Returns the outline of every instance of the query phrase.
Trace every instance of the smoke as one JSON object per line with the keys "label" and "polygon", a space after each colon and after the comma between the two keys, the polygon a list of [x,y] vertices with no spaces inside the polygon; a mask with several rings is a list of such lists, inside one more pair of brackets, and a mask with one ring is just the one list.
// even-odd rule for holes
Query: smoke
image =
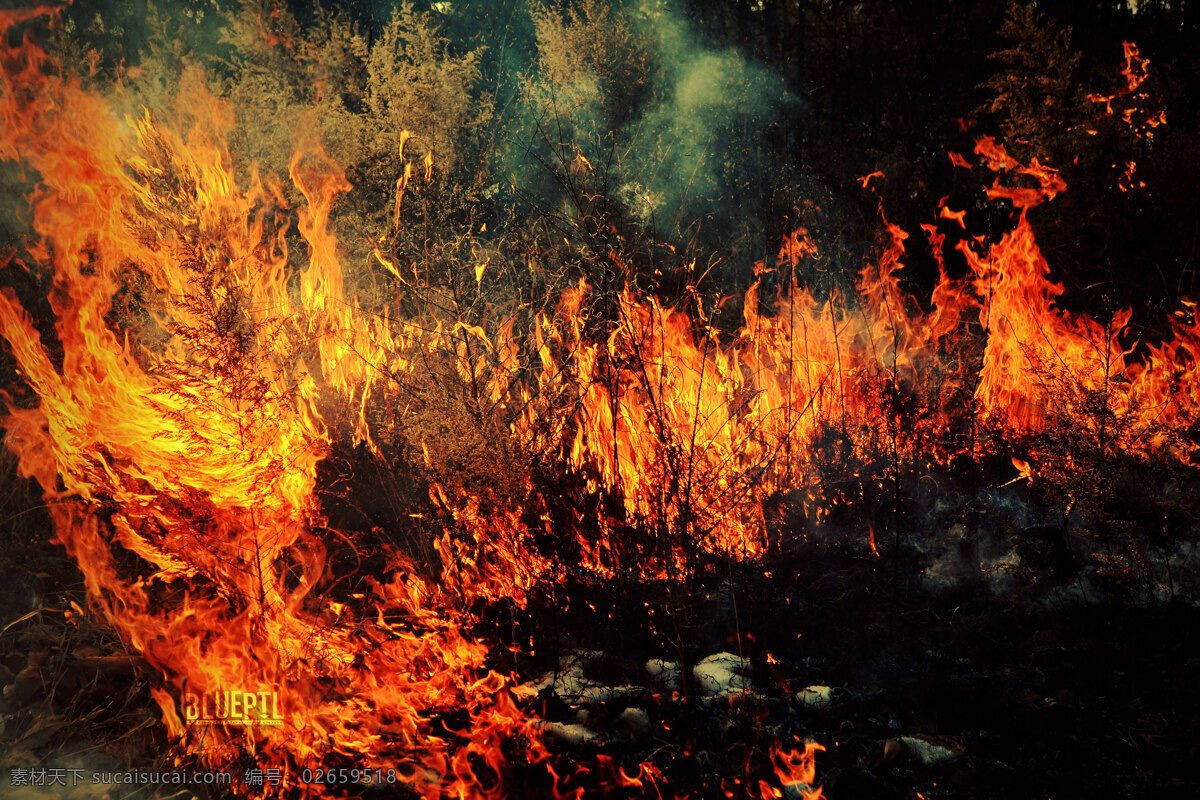
{"label": "smoke", "polygon": [[641,0],[636,15],[662,69],[661,80],[653,94],[657,100],[624,127],[623,136],[640,144],[631,149],[633,156],[624,167],[624,179],[644,182],[661,200],[660,218],[669,220],[674,228],[684,227],[700,217],[716,215],[720,227],[737,226],[737,215],[756,212],[756,199],[772,160],[764,145],[765,129],[779,122],[786,106],[797,102],[781,77],[764,66],[750,61],[732,48],[713,49],[706,45],[684,20],[674,4],[661,0]]}
{"label": "smoke", "polygon": [[534,46],[523,51],[531,57],[528,66],[515,65],[510,57],[506,65],[521,111],[512,122],[507,138],[517,145],[506,152],[501,165],[516,186],[547,208],[562,208],[561,181],[545,172],[556,146],[565,161],[575,149],[601,170],[608,197],[617,201],[629,217],[667,237],[676,237],[700,224],[704,244],[722,248],[738,232],[761,231],[761,203],[771,186],[787,180],[769,146],[769,132],[800,106],[782,76],[731,47],[722,47],[700,36],[675,0],[639,0],[629,3],[580,0],[569,12],[533,5],[525,12],[533,19]]}
{"label": "smoke", "polygon": [[[728,250],[740,234],[751,235],[760,243],[764,200],[774,187],[795,185],[778,151],[779,133],[801,104],[782,76],[736,49],[697,32],[681,0],[574,0],[567,4],[510,0],[457,0],[412,4],[416,13],[427,11],[455,54],[476,53],[480,79],[473,89],[475,104],[499,109],[493,131],[479,137],[491,151],[472,153],[474,129],[453,131],[453,113],[440,123],[448,130],[423,130],[431,121],[415,109],[402,126],[441,146],[443,157],[462,149],[469,172],[487,164],[477,195],[507,213],[509,186],[542,209],[565,210],[559,155],[575,150],[603,171],[604,192],[626,216],[661,236],[677,239],[699,227],[704,248]],[[91,50],[99,53],[101,77],[114,78],[131,66],[145,65],[150,98],[173,95],[164,73],[189,60],[206,65],[213,79],[256,86],[268,78],[229,73],[230,64],[250,54],[235,52],[245,36],[269,24],[281,7],[305,34],[322,41],[334,18],[358,26],[359,40],[371,47],[395,10],[397,3],[287,3],[279,7],[256,0],[193,0],[174,4],[155,0],[100,0],[68,7],[63,13],[59,56],[86,74]],[[425,61],[413,67],[436,84],[451,73]],[[439,86],[413,87],[414,96],[438,96]],[[351,114],[358,113],[366,98],[347,100]],[[355,53],[344,68],[362,69]],[[330,49],[321,59],[342,57]]]}

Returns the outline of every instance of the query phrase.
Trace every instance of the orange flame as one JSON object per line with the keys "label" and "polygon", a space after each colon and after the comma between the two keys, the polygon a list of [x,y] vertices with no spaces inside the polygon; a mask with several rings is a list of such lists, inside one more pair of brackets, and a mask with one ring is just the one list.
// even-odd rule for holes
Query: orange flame
{"label": "orange flame", "polygon": [[[172,128],[149,117],[117,121],[102,99],[47,67],[45,54],[28,42],[9,47],[9,28],[34,16],[4,11],[0,16],[0,158],[23,161],[37,174],[28,267],[49,282],[54,331],[42,330],[11,289],[0,293],[0,331],[38,405],[7,399],[6,444],[44,491],[59,540],[80,564],[93,605],[167,680],[153,692],[171,736],[214,765],[251,752],[295,768],[339,761],[394,768],[423,798],[503,796],[503,740],[517,738],[534,762],[548,759],[535,722],[515,704],[509,678],[486,668],[487,646],[462,632],[471,604],[506,599],[519,605],[554,566],[533,546],[534,537],[572,538],[585,568],[606,577],[628,568],[649,575],[677,576],[694,550],[752,559],[768,550],[767,501],[786,492],[807,492],[817,518],[828,511],[815,499],[822,469],[884,453],[947,462],[966,448],[948,434],[955,420],[984,421],[1011,433],[1036,432],[1065,419],[1103,440],[1106,413],[1125,419],[1122,447],[1135,455],[1168,446],[1188,460],[1196,446],[1180,436],[1200,421],[1200,325],[1190,304],[1175,317],[1171,341],[1145,345],[1146,358],[1130,359],[1127,310],[1104,322],[1065,311],[1026,216],[1067,188],[1057,172],[1034,159],[1024,165],[986,136],[974,150],[995,176],[987,197],[1012,203],[1015,227],[997,240],[963,239],[956,246],[971,270],[968,281],[950,279],[943,262],[944,234],[925,226],[941,272],[926,310],[901,288],[907,233],[880,213],[887,245],[859,274],[856,303],[837,293],[821,300],[799,283],[796,266],[821,255],[802,227],[784,238],[775,263],[792,273],[774,297],[766,297],[760,275],[744,294],[738,330],[716,331],[694,288],[679,309],[629,287],[603,298],[582,280],[519,332],[516,321],[444,320],[427,330],[384,313],[363,315],[348,295],[330,220],[337,197],[350,187],[340,168],[313,142],[298,147],[288,174],[304,202],[293,214],[308,253],[302,270],[287,245],[293,213],[276,183],[252,173],[239,184],[223,144],[231,114],[196,81]],[[336,594],[329,547],[356,546],[349,535],[330,530],[316,493],[317,468],[338,435],[379,453],[366,410],[374,403],[399,404],[396,379],[436,352],[495,409],[528,452],[564,465],[600,501],[566,525],[552,525],[548,501],[528,482],[522,509],[449,485],[433,484],[429,498],[448,526],[434,544],[443,568],[438,582],[424,580],[406,557],[389,552],[385,573],[349,597]],[[186,684],[203,691],[227,687],[284,686],[284,726],[210,729],[204,742],[182,721],[171,693]],[[777,778],[815,799],[815,743],[801,750],[772,749]],[[656,767],[613,776],[622,786],[659,789]],[[120,319],[113,301],[134,292],[144,298],[143,319]],[[985,337],[977,376],[964,364],[973,335]],[[408,163],[395,188],[393,228],[411,172]],[[378,247],[373,256],[399,281],[402,270]],[[965,214],[941,206],[941,218],[965,228]],[[1032,476],[1038,454],[1013,465]],[[556,796],[571,796],[551,768]],[[780,791],[761,781],[763,798]]]}
{"label": "orange flame", "polygon": [[[771,758],[776,775],[784,787],[796,787],[800,792],[803,800],[821,800],[824,796],[820,787],[811,788],[815,780],[815,753],[824,751],[825,747],[814,742],[808,742],[803,749],[785,749],[776,743],[771,750]],[[763,800],[768,797],[764,793]]]}
{"label": "orange flame", "polygon": [[[39,405],[29,408],[8,403],[6,445],[19,456],[21,473],[41,483],[60,541],[80,564],[94,607],[176,688],[283,687],[283,726],[206,728],[203,739],[182,723],[171,691],[154,690],[169,732],[212,764],[227,763],[246,749],[292,769],[351,758],[357,764],[393,768],[424,797],[499,797],[500,740],[524,736],[535,760],[541,752],[533,722],[512,702],[509,679],[484,668],[485,646],[465,639],[454,619],[451,599],[394,554],[390,580],[374,582],[355,608],[330,603],[323,518],[314,494],[317,462],[328,452],[331,431],[320,410],[325,392],[365,402],[376,376],[398,368],[405,341],[350,312],[328,220],[334,197],[348,186],[337,167],[317,148],[300,149],[292,163],[292,179],[306,201],[297,218],[310,255],[295,295],[288,287],[287,218],[279,189],[253,175],[246,190],[238,189],[221,142],[228,114],[197,85],[187,95],[204,108],[181,138],[148,117],[118,122],[96,95],[42,67],[44,53],[24,43],[2,51],[0,155],[23,159],[38,175],[29,252],[56,287],[49,297],[62,358],[53,359],[32,319],[10,289],[0,295],[0,329]],[[113,302],[133,281],[147,297],[149,316],[141,330],[114,328]],[[469,716],[468,727],[457,733],[434,719],[451,711]],[[137,555],[137,564],[116,556],[114,545]]]}

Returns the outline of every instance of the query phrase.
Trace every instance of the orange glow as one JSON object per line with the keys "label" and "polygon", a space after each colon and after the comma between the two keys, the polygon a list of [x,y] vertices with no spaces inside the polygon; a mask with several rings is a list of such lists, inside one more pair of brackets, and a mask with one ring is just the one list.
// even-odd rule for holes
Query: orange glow
{"label": "orange glow", "polygon": [[[317,463],[327,454],[332,433],[320,410],[330,393],[361,410],[383,370],[401,369],[408,335],[351,313],[328,221],[332,202],[348,184],[318,146],[301,148],[292,161],[291,179],[306,201],[295,217],[309,253],[295,293],[288,288],[293,262],[285,239],[289,218],[278,187],[252,173],[240,189],[222,144],[229,111],[197,85],[189,87],[181,136],[148,116],[121,121],[74,80],[41,68],[45,54],[26,44],[1,50],[0,156],[22,159],[41,179],[32,198],[32,268],[54,279],[51,303],[63,357],[53,361],[32,319],[10,290],[0,295],[0,331],[40,403],[31,408],[8,404],[6,445],[20,458],[20,472],[40,482],[61,543],[81,566],[93,607],[163,676],[168,688],[153,691],[170,735],[211,765],[229,764],[245,751],[290,769],[345,761],[395,769],[423,798],[500,796],[500,741],[515,737],[526,740],[531,759],[541,758],[535,724],[513,703],[509,678],[485,669],[486,647],[463,637],[449,593],[422,580],[401,556],[393,553],[391,575],[351,607],[330,603],[323,515],[314,494]],[[199,732],[182,724],[176,702],[184,685],[203,693],[229,687],[282,687],[280,726],[214,726]],[[148,320],[142,330],[114,328],[111,300],[136,280],[147,297]],[[519,592],[520,578],[497,579],[486,557],[477,555],[480,593]],[[449,731],[434,719],[451,711],[467,714],[462,731]],[[461,557],[446,578],[448,587],[470,582]],[[371,435],[360,419],[354,437],[368,443]],[[453,511],[469,516],[472,505],[452,500]],[[491,520],[501,542],[507,522]],[[139,558],[117,558],[121,548]]]}
{"label": "orange glow", "polygon": [[[820,787],[811,788],[815,780],[815,761],[816,753],[825,751],[825,746],[809,741],[802,749],[786,749],[777,744],[771,748],[771,759],[776,775],[784,787],[794,787],[800,790],[803,800],[821,800],[824,796]],[[764,800],[768,797],[764,793]],[[781,795],[770,795],[776,797]]]}
{"label": "orange glow", "polygon": [[[235,174],[225,144],[233,112],[194,79],[170,119],[116,117],[103,98],[47,66],[47,55],[28,42],[10,47],[10,28],[43,12],[0,12],[0,157],[35,172],[28,270],[46,280],[54,331],[44,330],[12,289],[0,293],[0,332],[37,404],[6,398],[5,443],[43,492],[59,541],[80,566],[93,607],[163,678],[151,692],[173,741],[211,766],[231,765],[250,755],[296,770],[334,763],[393,769],[424,799],[505,797],[505,741],[547,767],[556,797],[580,797],[553,768],[536,719],[516,702],[513,677],[488,668],[489,647],[469,633],[474,608],[501,600],[523,608],[535,587],[554,584],[558,566],[534,542],[569,541],[582,569],[599,576],[678,577],[695,551],[749,560],[768,552],[770,500],[794,492],[818,522],[833,504],[817,494],[830,464],[868,463],[875,453],[945,464],[976,446],[949,434],[966,419],[1017,436],[1068,421],[1101,443],[1137,455],[1165,448],[1184,461],[1196,451],[1180,434],[1200,422],[1200,323],[1190,303],[1172,321],[1173,336],[1133,360],[1128,310],[1102,321],[1064,310],[1027,215],[1068,188],[1058,172],[1034,159],[1024,165],[991,138],[980,138],[974,152],[996,176],[986,196],[1012,205],[1014,226],[997,240],[963,239],[956,245],[970,272],[963,280],[948,276],[938,227],[924,226],[941,272],[931,297],[921,303],[902,288],[907,233],[878,210],[886,239],[879,256],[860,270],[853,299],[835,291],[820,298],[797,278],[821,253],[804,227],[784,236],[774,265],[763,265],[743,295],[741,321],[719,331],[702,292],[690,285],[678,306],[626,285],[607,298],[582,279],[527,319],[443,320],[428,329],[402,319],[399,302],[367,315],[348,288],[330,218],[350,182],[317,141],[301,142],[287,176],[302,201],[293,209],[276,178]],[[330,554],[359,546],[351,533],[332,529],[318,494],[318,466],[345,440],[379,457],[382,439],[367,410],[404,406],[397,379],[419,369],[435,356],[484,399],[524,452],[571,474],[598,503],[552,520],[550,500],[527,478],[509,501],[447,481],[428,486],[442,529],[428,544],[438,557],[434,580],[396,550],[360,592],[344,597]],[[200,693],[243,687],[278,687],[283,725],[188,727],[176,703],[185,685]],[[771,748],[775,777],[815,800],[815,754],[825,748],[812,742],[799,749]],[[612,775],[615,784],[661,795],[662,773],[648,762]],[[413,165],[406,161],[380,216],[398,230]],[[144,298],[137,321],[118,319],[113,299],[132,293]],[[402,285],[405,271],[372,239],[373,257]],[[1011,461],[1024,478],[1037,474],[1039,453]],[[966,230],[966,213],[941,206],[938,218]],[[1107,438],[1106,416],[1122,418],[1122,440]],[[421,158],[425,183],[433,181],[433,154]],[[761,797],[782,797],[779,788],[758,780]],[[1127,46],[1127,70],[1137,77],[1136,50]],[[479,288],[487,261],[471,266]],[[580,152],[573,169],[593,170]]]}
{"label": "orange glow", "polygon": [[962,156],[956,152],[951,151],[947,153],[952,164],[956,167],[968,169],[972,169],[972,165]]}
{"label": "orange glow", "polygon": [[[1156,134],[1156,129],[1167,123],[1166,110],[1151,108],[1151,95],[1144,86],[1150,75],[1149,60],[1142,56],[1136,44],[1126,41],[1123,45],[1125,63],[1121,73],[1125,84],[1117,88],[1111,94],[1089,93],[1086,98],[1094,104],[1103,104],[1104,116],[1119,118],[1133,138],[1152,142]],[[1144,189],[1146,183],[1135,178],[1137,164],[1131,160],[1123,165],[1123,171],[1118,180],[1118,187],[1123,193]],[[1088,130],[1094,135],[1096,131]]]}

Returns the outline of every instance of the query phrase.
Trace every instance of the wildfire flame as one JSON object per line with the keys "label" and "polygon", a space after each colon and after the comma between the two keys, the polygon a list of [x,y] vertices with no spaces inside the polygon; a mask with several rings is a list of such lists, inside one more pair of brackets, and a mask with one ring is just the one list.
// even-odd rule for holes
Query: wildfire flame
{"label": "wildfire flame", "polygon": [[[252,175],[247,190],[238,189],[221,142],[228,114],[197,85],[188,96],[204,106],[182,138],[148,117],[119,120],[75,79],[55,74],[29,42],[2,52],[0,153],[36,172],[29,269],[51,277],[57,359],[12,289],[0,294],[0,329],[38,403],[28,408],[9,398],[6,444],[20,457],[21,474],[38,479],[62,543],[81,566],[94,607],[173,685],[207,693],[225,687],[284,687],[282,726],[189,729],[182,724],[172,691],[154,691],[172,735],[211,763],[225,763],[244,750],[291,768],[344,760],[394,768],[425,797],[499,796],[500,739],[525,735],[533,759],[541,752],[533,721],[514,706],[507,678],[484,668],[486,646],[466,639],[443,591],[421,580],[398,553],[389,573],[354,610],[329,603],[323,516],[314,492],[317,465],[331,444],[321,395],[333,392],[361,407],[369,400],[371,370],[396,369],[404,343],[349,310],[327,218],[336,194],[348,187],[340,172],[318,148],[297,152],[290,175],[307,202],[296,217],[310,256],[296,292],[289,287],[286,206],[279,188]],[[147,317],[140,332],[113,328],[113,300],[133,286],[146,295]],[[438,716],[465,712],[470,719],[461,732],[437,723]],[[6,30],[23,16],[8,12],[0,22]],[[118,554],[121,548],[139,557],[137,569]]]}
{"label": "wildfire flame", "polygon": [[[1194,458],[1196,443],[1181,435],[1200,422],[1200,326],[1191,306],[1174,320],[1174,336],[1134,359],[1127,310],[1104,322],[1062,310],[1027,214],[1067,188],[1057,172],[1035,160],[1023,165],[990,138],[978,140],[979,167],[952,153],[954,165],[996,173],[987,197],[1012,204],[1015,227],[995,241],[959,240],[969,277],[952,279],[941,262],[944,234],[925,227],[942,270],[926,311],[900,287],[907,234],[882,216],[888,246],[859,276],[857,301],[835,294],[820,300],[797,279],[797,266],[822,256],[803,229],[785,238],[777,259],[781,290],[767,298],[762,273],[743,296],[743,323],[733,333],[713,327],[697,290],[678,308],[626,286],[606,308],[586,281],[570,287],[523,330],[515,317],[485,327],[461,321],[429,330],[403,322],[394,310],[366,316],[347,293],[329,216],[347,178],[316,142],[298,148],[288,176],[304,204],[291,210],[280,185],[255,173],[236,180],[223,142],[232,115],[196,81],[172,125],[153,118],[117,119],[103,99],[60,72],[31,41],[9,46],[11,29],[39,12],[1,13],[0,158],[25,165],[37,178],[23,268],[48,282],[54,330],[44,330],[12,288],[0,293],[0,327],[30,394],[7,397],[6,444],[44,491],[60,542],[81,566],[93,606],[166,680],[154,694],[173,738],[214,765],[251,753],[295,769],[339,761],[393,767],[423,797],[502,797],[505,741],[519,740],[533,762],[548,759],[535,719],[517,707],[510,677],[487,669],[488,648],[464,631],[470,605],[504,598],[521,605],[532,586],[555,579],[534,535],[575,538],[585,567],[604,577],[623,567],[617,533],[643,531],[638,567],[648,576],[677,574],[690,548],[748,559],[766,552],[768,499],[817,486],[824,464],[889,450],[945,462],[971,452],[947,433],[963,418],[1019,435],[1068,419],[1102,441],[1108,418],[1122,419],[1120,446],[1135,454],[1169,448],[1178,459]],[[527,486],[528,508],[510,507],[450,485],[433,485],[430,499],[453,527],[435,542],[443,567],[439,581],[426,580],[404,555],[390,552],[386,574],[353,598],[335,598],[329,548],[355,544],[330,528],[317,493],[318,467],[339,435],[377,451],[367,411],[373,404],[398,402],[397,380],[429,353],[450,353],[454,371],[489,401],[527,452],[558,461],[617,504],[572,529],[554,528],[533,485]],[[284,725],[196,730],[183,724],[174,698],[184,685],[208,692],[225,687],[283,687]],[[817,744],[800,751],[773,749],[772,762],[782,786],[812,786]],[[615,775],[616,784],[660,793],[661,773],[647,763]],[[135,325],[115,314],[115,299],[133,299],[142,316]],[[407,162],[395,185],[393,228],[412,173]],[[287,238],[293,223],[307,250],[300,269]],[[965,214],[941,206],[941,218],[965,230]],[[373,255],[399,282],[402,271],[376,248]],[[964,353],[982,337],[982,359],[973,366]],[[917,406],[901,422],[900,401],[910,395]],[[1034,451],[1016,466],[1034,475]],[[425,154],[425,181],[432,180],[432,153]],[[761,797],[781,795],[764,781]]]}
{"label": "wildfire flame", "polygon": [[[1135,140],[1154,141],[1157,128],[1167,123],[1166,110],[1152,108],[1150,94],[1143,86],[1150,77],[1149,60],[1142,56],[1136,44],[1126,41],[1123,45],[1125,63],[1121,73],[1126,84],[1115,89],[1112,94],[1090,93],[1086,96],[1091,103],[1103,104],[1105,117],[1119,118]],[[1124,163],[1124,169],[1118,180],[1118,186],[1121,191],[1128,192],[1146,187],[1145,181],[1135,180],[1137,166],[1136,161],[1131,160]],[[1089,128],[1089,133],[1094,135],[1099,132]]]}

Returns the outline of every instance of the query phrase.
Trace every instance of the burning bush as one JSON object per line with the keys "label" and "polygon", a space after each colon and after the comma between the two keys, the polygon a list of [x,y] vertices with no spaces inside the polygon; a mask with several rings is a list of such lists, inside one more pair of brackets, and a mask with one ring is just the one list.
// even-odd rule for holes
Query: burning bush
{"label": "burning bush", "polygon": [[[1186,301],[1158,341],[1140,341],[1127,309],[1098,318],[1063,308],[1030,215],[1068,189],[1062,174],[1033,156],[1022,162],[986,135],[950,163],[984,182],[994,229],[967,236],[969,213],[939,204],[939,225],[923,225],[937,274],[927,301],[903,288],[908,235],[876,200],[884,241],[848,293],[805,280],[831,261],[819,235],[796,226],[734,296],[670,241],[636,208],[614,147],[604,165],[572,124],[536,128],[551,154],[540,159],[562,202],[489,230],[480,217],[507,211],[477,199],[499,185],[470,158],[488,159],[495,98],[477,104],[483,50],[455,50],[429,13],[404,3],[369,41],[349,15],[319,15],[308,27],[270,3],[246,2],[224,33],[236,57],[221,69],[122,73],[129,85],[88,86],[26,35],[46,11],[3,12],[0,157],[28,172],[25,227],[7,255],[13,285],[0,293],[0,331],[8,345],[6,443],[20,476],[37,483],[59,542],[80,568],[91,610],[152,673],[150,692],[180,763],[227,769],[276,764],[290,777],[268,785],[242,778],[238,793],[314,795],[353,791],[301,776],[360,769],[426,797],[581,796],[592,791],[660,798],[669,783],[732,797],[815,796],[817,744],[787,719],[790,710],[829,711],[835,694],[825,685],[796,693],[748,624],[793,602],[774,577],[830,542],[869,566],[888,556],[892,600],[950,550],[921,524],[940,515],[976,526],[959,554],[990,553],[980,512],[1005,513],[1005,486],[1028,480],[1037,499],[1009,524],[1023,540],[993,563],[1059,584],[1098,574],[1103,588],[1129,602],[1155,601],[1176,588],[1169,571],[1191,536],[1200,407],[1200,324]],[[609,128],[630,122],[599,86],[632,81],[652,54],[617,46],[636,37],[632,14],[587,1],[576,16],[540,6],[532,13],[542,78],[533,100],[545,117],[557,89],[576,110],[598,103]],[[699,735],[682,731],[659,763],[622,744],[572,766],[563,743],[594,744],[597,734],[565,719],[570,706],[630,697],[709,726],[705,754],[733,730],[717,775],[686,784]],[[630,620],[631,637],[674,652],[634,685],[599,679],[605,659],[566,654],[570,623]],[[703,66],[750,79],[757,71],[728,53],[672,67],[677,111],[710,107]],[[704,654],[692,626],[707,613],[732,631]],[[605,708],[638,739],[651,723],[644,707]],[[606,46],[576,63],[571,41],[600,30]],[[909,737],[904,752],[954,758],[956,750]],[[732,166],[708,174],[702,195],[720,195]],[[522,671],[551,665],[542,682],[520,684]],[[927,484],[962,504],[947,512]],[[699,121],[682,138],[718,135]],[[151,109],[119,117],[135,96]],[[860,181],[877,192],[880,172]]]}

